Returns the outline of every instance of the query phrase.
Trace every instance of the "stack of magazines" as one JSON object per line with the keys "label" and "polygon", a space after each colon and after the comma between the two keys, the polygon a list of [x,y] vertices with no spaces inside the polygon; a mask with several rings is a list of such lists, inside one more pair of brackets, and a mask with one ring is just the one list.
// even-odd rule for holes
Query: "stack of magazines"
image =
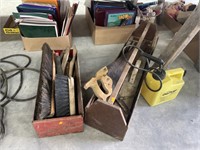
{"label": "stack of magazines", "polygon": [[131,1],[110,1],[106,1],[92,0],[91,3],[91,10],[90,8],[92,18],[93,18],[95,25],[100,26],[105,26],[109,27],[118,26],[130,25],[135,23],[135,19],[137,15],[137,7],[132,4]]}
{"label": "stack of magazines", "polygon": [[17,22],[22,36],[27,37],[33,38],[42,37],[52,37],[65,36],[69,34],[72,22],[78,6],[78,3],[74,3],[71,8],[68,0],[23,0],[23,3],[17,6],[17,11],[19,12],[13,12],[13,17],[14,15],[15,22]]}

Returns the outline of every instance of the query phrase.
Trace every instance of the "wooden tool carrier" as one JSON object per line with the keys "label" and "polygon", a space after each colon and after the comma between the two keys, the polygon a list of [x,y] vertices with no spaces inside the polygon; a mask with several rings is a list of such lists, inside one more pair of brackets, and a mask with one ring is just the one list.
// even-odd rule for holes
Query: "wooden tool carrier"
{"label": "wooden tool carrier", "polygon": [[[89,101],[85,109],[85,123],[92,127],[93,127],[122,141],[124,137],[128,128],[128,125],[140,94],[140,90],[145,72],[141,71],[142,70],[135,69],[128,64],[125,60],[122,52],[121,52],[116,60],[112,63],[103,69],[107,68],[107,75],[112,79],[113,83],[112,87],[112,91],[104,90],[106,94],[101,97],[101,94],[97,96],[94,94]],[[156,25],[148,22],[142,22],[138,28],[134,31],[128,40],[125,44],[122,50],[125,49],[125,50],[129,49],[129,52],[125,53],[128,62],[129,62],[136,66],[141,68],[145,68],[146,62],[146,58],[140,57],[139,50],[136,48],[128,45],[134,45],[140,48],[145,52],[152,54],[154,50],[158,40],[157,31]],[[91,84],[92,80],[88,81],[85,86],[86,90],[89,86],[88,84]],[[103,97],[110,92],[112,92],[110,96],[106,98]],[[96,78],[98,75],[102,70],[96,73]],[[118,77],[115,77],[117,73]],[[111,84],[109,82],[107,86]]]}
{"label": "wooden tool carrier", "polygon": [[[68,88],[67,90],[63,90],[57,83],[56,72],[57,68],[55,61],[55,51],[51,50],[48,44],[45,43],[43,46],[41,67],[40,72],[40,76],[38,88],[38,92],[37,96],[33,121],[33,125],[38,137],[46,137],[64,134],[71,133],[79,132],[83,131],[83,119],[84,113],[83,108],[83,104],[81,88],[81,84],[79,68],[79,63],[77,54],[77,50],[73,58],[69,59],[69,55],[68,54],[70,50],[74,50],[74,48],[69,50],[65,52],[62,58],[67,60],[59,67],[68,66],[69,67],[73,66],[71,70],[69,69],[67,78],[61,80],[61,84]],[[58,107],[57,104],[57,99],[61,101],[67,101],[69,102]],[[60,112],[63,108],[59,110],[59,107],[63,107],[63,106],[67,108]],[[74,80],[74,83],[70,82],[70,78]],[[68,84],[65,84],[66,80]],[[74,86],[70,85],[74,84]],[[70,91],[75,91],[73,92]]]}

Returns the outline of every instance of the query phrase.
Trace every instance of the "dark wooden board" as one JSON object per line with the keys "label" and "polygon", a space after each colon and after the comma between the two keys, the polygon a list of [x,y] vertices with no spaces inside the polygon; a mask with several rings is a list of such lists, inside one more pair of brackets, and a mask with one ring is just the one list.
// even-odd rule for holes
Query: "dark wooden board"
{"label": "dark wooden board", "polygon": [[127,129],[127,124],[124,117],[122,112],[120,108],[114,105],[111,105],[104,101],[97,99],[92,105],[88,105],[86,108],[85,118],[85,122],[92,127],[93,127],[120,140],[123,140],[124,137]]}
{"label": "dark wooden board", "polygon": [[200,2],[196,10],[194,10],[190,17],[189,17],[179,30],[175,35],[172,40],[169,44],[164,52],[160,56],[160,58],[164,60],[165,63],[164,68],[167,68],[179,55],[190,42],[194,37],[200,30],[200,16],[199,18],[200,10]]}

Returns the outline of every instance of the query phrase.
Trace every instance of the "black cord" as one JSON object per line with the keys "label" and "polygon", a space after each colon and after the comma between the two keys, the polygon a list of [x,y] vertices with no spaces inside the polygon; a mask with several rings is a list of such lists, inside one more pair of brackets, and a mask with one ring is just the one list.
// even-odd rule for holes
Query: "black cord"
{"label": "black cord", "polygon": [[[29,101],[37,97],[35,96],[37,95],[28,98],[22,99],[22,98],[20,99],[14,98],[19,92],[22,86],[23,82],[23,80],[21,80],[20,84],[17,91],[10,97],[6,94],[1,91],[1,94],[5,95],[8,100],[11,101],[21,102],[25,101]],[[40,73],[39,72],[37,69],[31,68],[22,67],[18,67],[18,68],[11,69],[7,71],[4,71],[4,74],[15,71],[20,70],[27,70],[36,72]],[[8,90],[8,80],[9,79],[5,78],[5,81],[6,85],[5,83],[6,90]],[[5,106],[5,104],[1,105],[4,106]],[[19,73],[21,73],[20,71]],[[21,77],[23,77],[22,75]],[[7,93],[7,91],[5,92]]]}
{"label": "black cord", "polygon": [[[130,47],[129,50],[131,49],[132,51],[134,47],[135,48],[137,49],[142,53],[144,53],[144,51],[140,48],[134,45],[127,45],[123,47],[122,52],[123,55],[125,60],[130,66],[139,70],[147,72],[153,74],[151,75],[155,75],[158,79],[158,80],[160,83],[160,84],[159,88],[155,90],[151,88],[150,87],[147,83],[146,78],[146,76],[144,80],[144,81],[148,89],[152,91],[153,92],[157,92],[161,90],[162,86],[162,80],[159,75],[154,72],[153,70],[155,70],[158,68],[148,67],[150,69],[146,69],[138,67],[137,67],[128,61],[128,60],[125,55],[125,49],[128,47]],[[149,61],[147,58],[147,60],[149,66]]]}
{"label": "black cord", "polygon": [[[9,70],[5,70],[1,68],[0,69],[0,93],[2,96],[2,98],[0,100],[0,139],[2,139],[4,137],[5,133],[5,127],[3,122],[4,118],[4,108],[8,103],[12,101],[21,102],[32,100],[37,96],[35,94],[34,96],[27,98],[23,99],[19,99],[15,98],[20,91],[22,87],[24,80],[24,78],[23,71],[26,70],[37,72],[39,73],[40,72],[36,69],[32,68],[28,68],[28,67],[31,63],[31,59],[29,56],[22,54],[14,54],[16,55],[11,55],[0,59],[0,63],[3,63],[11,65],[15,67],[15,68]],[[9,96],[8,93],[9,83],[8,85],[8,80],[14,77],[19,74],[20,76],[20,81],[18,86],[16,90],[13,95]],[[13,57],[15,58],[18,57],[23,57],[27,59],[28,61],[24,66],[20,66],[16,64],[16,63],[12,61],[10,61],[6,60]],[[14,72],[14,73],[10,75],[6,75],[11,73]],[[15,72],[16,71],[18,72]]]}

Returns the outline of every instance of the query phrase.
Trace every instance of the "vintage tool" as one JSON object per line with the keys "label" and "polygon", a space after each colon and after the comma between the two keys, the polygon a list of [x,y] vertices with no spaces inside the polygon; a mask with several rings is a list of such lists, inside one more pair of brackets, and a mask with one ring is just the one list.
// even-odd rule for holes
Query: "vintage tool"
{"label": "vintage tool", "polygon": [[[73,73],[74,65],[77,51],[76,48],[73,48],[73,49],[62,51],[61,55],[59,56],[60,53],[57,53],[57,56],[55,56],[57,64],[56,62],[56,66],[57,70],[55,89],[56,90],[55,94],[56,102],[56,106],[57,112],[58,112],[56,116],[58,117],[71,115],[75,115],[76,111],[75,102],[75,91]],[[57,81],[59,80],[63,80],[63,82]],[[62,78],[60,77],[63,76]],[[61,85],[58,84],[63,84]]]}
{"label": "vintage tool", "polygon": [[75,104],[75,84],[74,86],[75,82],[74,84],[74,78],[73,77],[69,77],[68,79],[69,87],[69,101],[70,115],[75,115],[76,111]]}
{"label": "vintage tool", "polygon": [[36,114],[35,119],[39,120],[47,118],[51,113],[51,104],[53,100],[52,89],[52,82],[53,64],[53,52],[50,48],[48,44],[45,43],[42,48],[42,57],[40,73],[39,83],[38,88],[38,92],[36,100],[38,102],[38,106],[36,108]]}
{"label": "vintage tool", "polygon": [[51,86],[52,84],[51,98],[51,111],[48,117],[49,118],[53,117],[55,114],[55,100],[54,96],[55,90],[55,76],[56,72],[55,65],[55,58],[53,57],[55,57],[53,53],[52,55],[52,81]]}
{"label": "vintage tool", "polygon": [[61,61],[60,56],[55,56],[56,71],[55,84],[55,113],[56,117],[61,117],[70,115],[69,96],[69,89],[68,76],[64,75],[63,72],[61,64]]}
{"label": "vintage tool", "polygon": [[[94,93],[98,98],[104,100],[105,102],[110,95],[111,95],[112,91],[112,79],[107,75],[108,71],[108,68],[106,67],[101,68],[96,74],[95,77],[91,78],[84,86],[84,89],[89,89],[87,88],[91,87]],[[98,84],[98,80],[101,84],[101,85]]]}
{"label": "vintage tool", "polygon": [[[118,80],[116,85],[108,101],[108,103],[112,104],[114,103],[116,98],[123,83],[129,70],[131,66],[127,63],[126,64],[123,70],[123,71],[120,76],[119,80]],[[137,47],[140,47],[148,31],[151,24],[152,23],[148,22],[139,40],[137,44]],[[134,48],[132,52],[130,58],[129,56],[128,62],[131,63],[133,62],[137,54],[138,50],[137,48]],[[122,48],[125,49],[126,47],[130,47],[129,48],[133,46],[131,45],[126,45]]]}
{"label": "vintage tool", "polygon": [[[97,80],[98,80],[97,75],[88,82],[86,84],[84,88],[87,89],[88,87],[92,87],[94,92],[97,97],[106,101],[108,97],[108,103],[113,104],[115,101],[123,83],[128,73],[131,66],[130,64],[132,64],[138,54],[139,49],[137,48],[143,45],[142,44],[151,26],[151,23],[149,22],[142,22],[140,26],[136,30],[136,35],[137,33],[140,37],[138,41],[136,46],[134,46],[135,42],[135,40],[130,37],[130,38],[127,42],[122,49],[122,51],[119,55],[117,59],[112,63],[106,67],[106,74],[111,78],[112,82],[112,92],[110,88],[110,90],[109,94],[104,94],[98,85]],[[140,31],[143,31],[142,34],[138,34],[142,32]],[[110,94],[111,91],[111,96]]]}
{"label": "vintage tool", "polygon": [[70,115],[74,115],[76,113],[75,100],[75,91],[74,84],[75,86],[73,74],[75,61],[77,52],[76,48],[74,47],[75,48],[68,50],[66,50],[62,53],[64,53],[62,61],[62,68],[64,75],[67,75],[68,76],[69,90],[69,101],[70,111]]}
{"label": "vintage tool", "polygon": [[67,65],[69,54],[69,49],[66,50],[65,50],[61,53],[63,53],[62,64],[62,69],[64,73],[66,72],[64,72]]}
{"label": "vintage tool", "polygon": [[72,57],[69,63],[69,67],[68,74],[69,77],[72,77],[73,73],[74,66],[76,57],[77,51],[76,47],[75,47],[69,51],[71,52],[70,55]]}
{"label": "vintage tool", "polygon": [[70,115],[75,115],[76,111],[75,102],[75,89],[74,84],[75,86],[73,75],[75,61],[77,53],[77,50],[75,46],[74,48],[70,50],[69,54],[70,60],[68,64],[67,71],[67,75],[69,76],[68,80],[69,84],[69,91],[70,107]]}
{"label": "vintage tool", "polygon": [[141,93],[150,106],[154,106],[168,101],[173,100],[177,96],[184,84],[183,78],[184,74],[184,70],[181,68],[179,68],[175,69],[167,70],[166,73],[163,69],[160,73],[157,71],[157,75],[161,78],[162,82],[162,87],[159,91],[155,92],[151,89],[155,90],[159,88],[160,87],[160,83],[158,80],[157,76],[154,76],[154,74],[148,73],[146,77],[145,82],[143,82]]}

